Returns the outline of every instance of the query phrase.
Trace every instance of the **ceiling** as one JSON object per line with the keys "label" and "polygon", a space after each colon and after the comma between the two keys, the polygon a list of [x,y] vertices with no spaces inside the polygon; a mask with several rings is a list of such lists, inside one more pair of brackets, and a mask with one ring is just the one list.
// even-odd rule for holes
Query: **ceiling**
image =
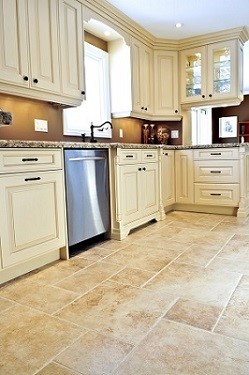
{"label": "ceiling", "polygon": [[[169,39],[173,39],[177,40],[213,32],[244,26],[249,26],[249,0],[138,0],[132,1],[128,0],[106,0],[111,4],[148,31],[154,36],[158,38]],[[175,25],[178,21],[184,25],[180,28],[176,28]]]}

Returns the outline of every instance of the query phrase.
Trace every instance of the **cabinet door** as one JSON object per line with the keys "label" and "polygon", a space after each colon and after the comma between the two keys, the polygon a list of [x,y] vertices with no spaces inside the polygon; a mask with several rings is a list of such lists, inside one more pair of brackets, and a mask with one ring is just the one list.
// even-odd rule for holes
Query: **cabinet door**
{"label": "cabinet door", "polygon": [[170,51],[155,51],[154,54],[154,114],[157,116],[169,116],[174,117],[178,114],[179,117],[179,104],[178,81],[178,52]]}
{"label": "cabinet door", "polygon": [[193,181],[193,163],[192,150],[177,150],[175,153],[175,159],[176,193],[176,203],[193,203],[193,194],[194,190]]}
{"label": "cabinet door", "polygon": [[72,0],[64,0],[60,2],[60,10],[59,14],[60,22],[61,49],[62,71],[62,87],[63,93],[71,97],[82,99],[84,94],[83,63],[83,23],[82,6],[79,2]]}
{"label": "cabinet door", "polygon": [[118,192],[117,194],[119,201],[118,205],[122,223],[125,224],[129,223],[138,219],[141,217],[141,196],[142,192],[140,191],[141,181],[141,172],[137,165],[125,165],[123,166],[118,166]]}
{"label": "cabinet door", "polygon": [[207,66],[208,70],[208,81],[207,94],[208,98],[218,99],[233,98],[240,96],[242,90],[239,86],[239,72],[242,70],[240,54],[243,54],[242,47],[240,50],[238,44],[239,44],[237,40],[232,41],[219,43],[215,43],[208,46],[208,62]]}
{"label": "cabinet door", "polygon": [[4,267],[20,262],[65,245],[63,193],[63,178],[62,171],[52,172],[26,173],[21,174],[4,176],[0,177],[0,205],[1,217],[6,219],[1,221],[0,229],[1,227],[2,262]]}
{"label": "cabinet door", "polygon": [[162,198],[164,207],[171,205],[175,203],[175,156],[174,151],[170,150],[165,150],[162,154]]}
{"label": "cabinet door", "polygon": [[0,51],[1,49],[0,58],[0,80],[4,83],[13,83],[17,85],[28,87],[29,83],[23,77],[29,77],[28,54],[28,43],[27,10],[27,4],[26,0],[0,0]]}
{"label": "cabinet door", "polygon": [[30,39],[30,58],[31,62],[30,85],[32,88],[41,89],[48,91],[56,92],[60,92],[60,84],[59,59],[58,26],[58,0],[33,0],[28,2],[29,27]]}
{"label": "cabinet door", "polygon": [[206,62],[206,51],[205,47],[200,47],[192,49],[188,50],[181,51],[181,102],[187,103],[191,102],[204,101],[206,94],[206,74],[205,70]]}
{"label": "cabinet door", "polygon": [[142,111],[143,111],[147,114],[152,114],[153,112],[152,98],[153,78],[153,58],[151,49],[148,47],[144,46],[144,50],[143,54],[142,59],[139,64],[143,67],[142,72],[141,82],[142,88],[141,87],[143,101],[142,104]]}
{"label": "cabinet door", "polygon": [[142,210],[142,215],[145,216],[155,213],[159,210],[159,188],[158,163],[149,163],[142,166],[140,174],[141,178],[141,187],[138,193],[143,197]]}

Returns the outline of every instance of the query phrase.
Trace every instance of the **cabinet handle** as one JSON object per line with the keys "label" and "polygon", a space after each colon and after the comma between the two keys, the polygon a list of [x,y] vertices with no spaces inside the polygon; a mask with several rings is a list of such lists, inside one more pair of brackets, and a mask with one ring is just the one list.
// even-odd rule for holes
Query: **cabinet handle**
{"label": "cabinet handle", "polygon": [[81,91],[81,94],[84,95],[85,95],[85,91]]}
{"label": "cabinet handle", "polygon": [[32,80],[34,81],[33,82],[36,84],[38,83],[38,79],[36,78]]}
{"label": "cabinet handle", "polygon": [[147,107],[143,108],[145,109],[146,112],[148,108]]}
{"label": "cabinet handle", "polygon": [[154,156],[151,154],[148,154],[145,156],[149,158],[152,157]]}
{"label": "cabinet handle", "polygon": [[175,110],[176,115],[178,112],[178,110]]}
{"label": "cabinet handle", "polygon": [[168,153],[164,153],[165,156],[168,156]]}
{"label": "cabinet handle", "polygon": [[30,80],[29,79],[28,76],[23,76],[23,80],[26,81]]}
{"label": "cabinet handle", "polygon": [[36,161],[34,162],[38,161],[38,158],[23,158],[22,161],[25,162]]}
{"label": "cabinet handle", "polygon": [[212,94],[209,94],[210,99],[212,96]]}
{"label": "cabinet handle", "polygon": [[210,195],[215,196],[221,196],[223,194],[219,193],[210,193]]}
{"label": "cabinet handle", "polygon": [[138,168],[138,171],[142,171],[142,168]]}
{"label": "cabinet handle", "polygon": [[215,173],[219,174],[223,172],[219,171],[210,171],[210,173]]}
{"label": "cabinet handle", "polygon": [[25,178],[25,180],[26,182],[31,181],[37,181],[42,179],[39,177],[34,177],[32,178]]}
{"label": "cabinet handle", "polygon": [[147,168],[143,167],[143,171],[146,171],[146,169]]}
{"label": "cabinet handle", "polygon": [[210,153],[210,155],[214,155],[212,156],[217,155],[215,156],[220,155],[222,154],[219,152],[215,153]]}
{"label": "cabinet handle", "polygon": [[202,98],[205,98],[205,95],[202,95]]}
{"label": "cabinet handle", "polygon": [[129,158],[134,158],[134,155],[127,155],[124,157]]}

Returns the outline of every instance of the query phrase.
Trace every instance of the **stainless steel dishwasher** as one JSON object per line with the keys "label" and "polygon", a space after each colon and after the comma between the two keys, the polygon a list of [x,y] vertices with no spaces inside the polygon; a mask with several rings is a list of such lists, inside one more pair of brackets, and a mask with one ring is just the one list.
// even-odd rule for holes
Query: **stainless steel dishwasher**
{"label": "stainless steel dishwasher", "polygon": [[83,241],[104,233],[108,231],[110,227],[109,193],[108,164],[108,151],[103,149],[64,149],[66,189],[67,213],[68,237],[68,243],[70,247]]}

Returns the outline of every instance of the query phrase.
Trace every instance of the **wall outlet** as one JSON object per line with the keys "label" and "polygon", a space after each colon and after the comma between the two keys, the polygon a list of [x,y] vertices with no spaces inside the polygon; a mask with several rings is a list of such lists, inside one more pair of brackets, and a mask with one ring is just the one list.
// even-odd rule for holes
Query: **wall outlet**
{"label": "wall outlet", "polygon": [[34,121],[35,131],[46,132],[48,132],[48,122],[47,120],[35,119]]}
{"label": "wall outlet", "polygon": [[119,129],[119,137],[122,138],[123,138],[123,129]]}
{"label": "wall outlet", "polygon": [[172,130],[171,133],[171,138],[179,138],[179,131],[177,130]]}

